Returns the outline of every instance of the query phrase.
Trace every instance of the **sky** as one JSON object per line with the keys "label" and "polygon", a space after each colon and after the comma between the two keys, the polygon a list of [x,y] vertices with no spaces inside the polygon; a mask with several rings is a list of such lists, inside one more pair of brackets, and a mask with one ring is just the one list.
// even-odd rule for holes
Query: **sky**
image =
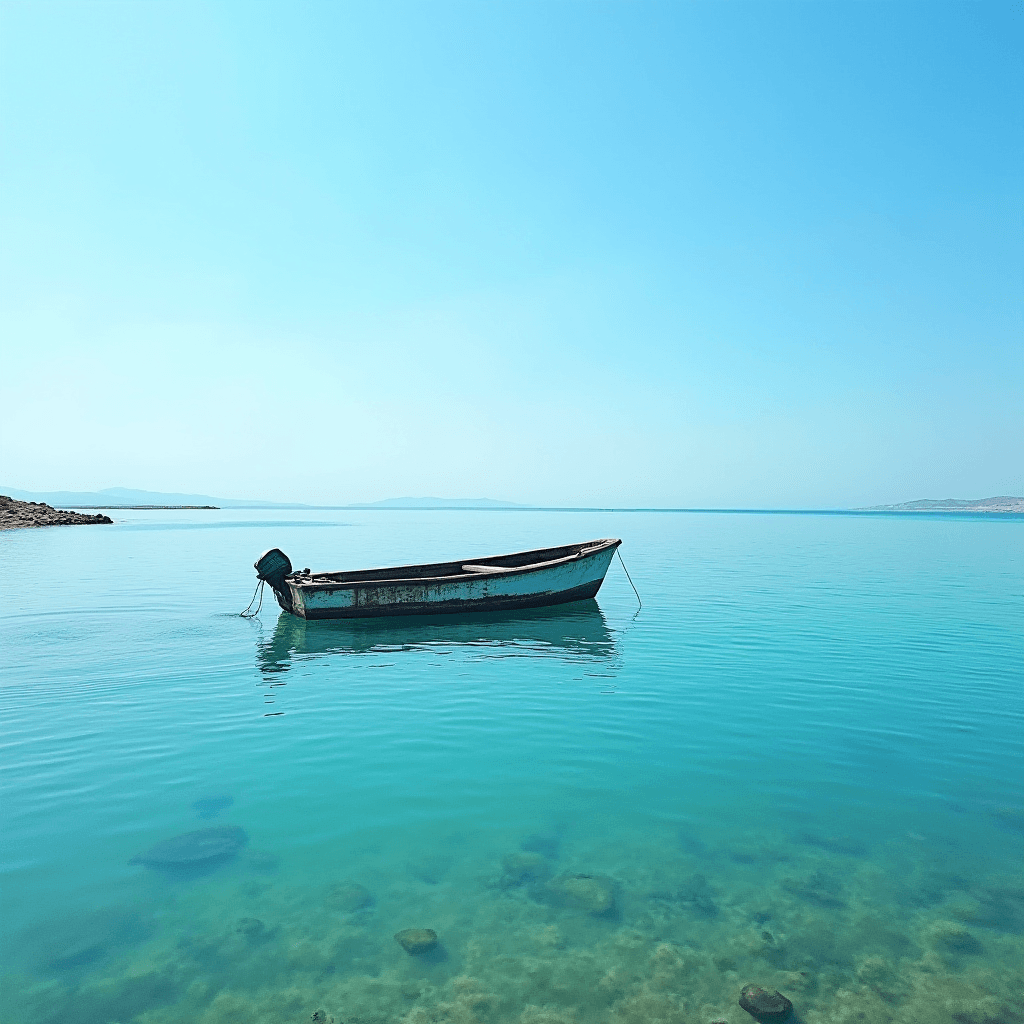
{"label": "sky", "polygon": [[548,506],[838,508],[917,499],[1024,493],[1024,5],[1018,2],[471,2],[2,2],[0,12],[0,486],[41,491],[127,487],[329,505],[399,496],[484,497]]}

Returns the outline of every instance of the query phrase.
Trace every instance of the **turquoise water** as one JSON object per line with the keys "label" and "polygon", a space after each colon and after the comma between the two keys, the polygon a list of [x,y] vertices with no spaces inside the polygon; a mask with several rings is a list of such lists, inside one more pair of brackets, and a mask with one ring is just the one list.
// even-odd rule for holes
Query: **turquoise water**
{"label": "turquoise water", "polygon": [[[751,1022],[736,1000],[748,981],[783,991],[805,1023],[1020,1024],[1024,1003],[1024,517],[577,513],[159,511],[119,513],[117,525],[0,533],[3,709],[1,1018],[5,1023],[298,1024],[318,1012],[339,1024],[458,1022],[584,1024]],[[645,604],[641,610],[616,562],[596,602],[511,616],[305,624],[265,604],[258,620],[238,618],[254,587],[251,564],[263,549],[280,545],[298,566],[335,569],[474,556],[615,535]],[[168,873],[128,861],[168,837],[220,825],[244,828],[248,844],[209,869]],[[408,955],[392,936],[404,928],[434,928],[440,944],[426,955]]]}

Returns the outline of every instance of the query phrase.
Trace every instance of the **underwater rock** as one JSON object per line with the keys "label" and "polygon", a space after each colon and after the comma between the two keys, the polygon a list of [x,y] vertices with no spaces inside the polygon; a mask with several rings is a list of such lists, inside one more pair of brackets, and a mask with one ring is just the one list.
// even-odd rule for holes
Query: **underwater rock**
{"label": "underwater rock", "polygon": [[48,970],[71,971],[90,966],[106,958],[109,953],[120,947],[136,944],[151,936],[155,929],[154,921],[133,911],[110,908],[81,913],[69,912],[62,917],[42,922],[28,932],[28,946],[36,951],[40,966]]}
{"label": "underwater rock", "polygon": [[522,850],[529,853],[536,853],[546,858],[553,860],[558,858],[561,839],[557,833],[551,832],[533,833],[525,839],[521,845]]}
{"label": "underwater rock", "polygon": [[236,855],[248,843],[248,837],[244,830],[237,826],[216,826],[180,835],[158,843],[129,860],[128,864],[138,864],[157,869],[183,869],[213,865]]}
{"label": "underwater rock", "polygon": [[876,988],[892,980],[893,976],[893,970],[890,964],[883,958],[879,956],[869,956],[858,965],[856,972],[857,979],[862,983]]}
{"label": "underwater rock", "polygon": [[737,843],[729,847],[726,852],[729,859],[736,863],[745,865],[774,864],[786,862],[792,859],[789,850],[771,844],[763,839],[751,839],[744,842]]}
{"label": "underwater rock", "polygon": [[958,954],[977,955],[983,951],[983,947],[979,940],[966,928],[958,922],[946,920],[940,920],[934,922],[927,930],[927,938],[930,945],[937,950]]}
{"label": "underwater rock", "polygon": [[715,898],[715,892],[702,874],[694,874],[688,878],[678,890],[676,896],[679,903],[698,916],[710,919],[716,917],[720,911]]}
{"label": "underwater rock", "polygon": [[952,893],[969,891],[971,883],[967,877],[953,872],[934,870],[927,870],[909,876],[897,882],[897,897],[903,904],[915,907],[930,907],[946,901]]}
{"label": "underwater rock", "polygon": [[992,813],[993,818],[1003,827],[1009,830],[1015,831],[1024,832],[1024,807],[1003,807],[995,809]]}
{"label": "underwater rock", "polygon": [[812,832],[805,832],[796,837],[803,844],[817,848],[829,853],[847,856],[864,856],[868,851],[868,845],[857,837],[844,834],[823,834]]}
{"label": "underwater rock", "polygon": [[836,909],[846,906],[842,884],[837,878],[819,870],[806,877],[789,877],[782,880],[782,887],[788,892],[806,901],[825,908]]}
{"label": "underwater rock", "polygon": [[792,1002],[777,991],[769,992],[759,986],[752,984],[747,984],[741,991],[739,1002],[740,1007],[761,1022],[779,1022],[784,1020],[791,1014],[793,1007]]}
{"label": "underwater rock", "polygon": [[569,908],[579,910],[597,916],[609,913],[615,907],[615,886],[613,880],[605,876],[574,873],[565,873],[547,882],[547,888],[556,903]]}
{"label": "underwater rock", "polygon": [[399,944],[411,955],[419,955],[430,951],[438,945],[438,937],[436,932],[432,929],[410,928],[397,932],[394,937]]}
{"label": "underwater rock", "polygon": [[696,858],[704,858],[708,856],[709,852],[707,845],[689,826],[680,828],[677,833],[677,837],[679,848],[685,853]]}
{"label": "underwater rock", "polygon": [[275,854],[266,851],[258,850],[248,852],[245,859],[248,866],[253,870],[261,873],[270,874],[276,872],[280,866],[280,858]]}
{"label": "underwater rock", "polygon": [[437,885],[442,881],[452,866],[453,858],[443,854],[430,854],[408,863],[407,867],[411,875],[418,880],[431,885]]}
{"label": "underwater rock", "polygon": [[314,1024],[334,1024],[334,1020],[333,1016],[329,1016],[323,1009],[318,1009],[311,1014],[310,1021]]}
{"label": "underwater rock", "polygon": [[202,819],[212,818],[234,804],[234,798],[228,794],[207,795],[198,799],[191,804],[191,808],[196,811],[198,817]]}
{"label": "underwater rock", "polygon": [[499,886],[503,888],[513,888],[524,884],[530,881],[541,881],[551,876],[551,867],[546,857],[537,852],[522,851],[511,854],[503,858],[502,863],[503,872],[499,880]]}
{"label": "underwater rock", "polygon": [[240,919],[235,931],[249,938],[258,938],[265,932],[265,924],[261,920],[254,918],[246,917]]}
{"label": "underwater rock", "polygon": [[1005,932],[1018,933],[1024,932],[1024,885],[997,885],[978,886],[972,890],[973,899],[961,902],[950,909],[957,918],[968,924],[975,924]]}
{"label": "underwater rock", "polygon": [[347,912],[353,912],[372,905],[374,901],[372,894],[363,886],[353,881],[343,881],[330,887],[327,897],[327,901],[333,908]]}

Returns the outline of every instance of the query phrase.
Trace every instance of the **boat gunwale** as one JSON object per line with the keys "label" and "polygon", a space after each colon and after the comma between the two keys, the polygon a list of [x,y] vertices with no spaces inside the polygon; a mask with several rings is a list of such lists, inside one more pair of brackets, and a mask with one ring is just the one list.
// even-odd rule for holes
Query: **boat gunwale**
{"label": "boat gunwale", "polygon": [[[343,589],[353,587],[369,587],[423,585],[485,579],[502,579],[512,576],[541,572],[547,569],[601,553],[609,548],[616,549],[623,543],[619,538],[604,538],[592,541],[442,563],[429,563],[372,569],[313,574],[309,578],[292,574],[285,578],[285,583],[302,591]],[[439,575],[423,576],[343,579],[333,578],[365,573],[399,572],[418,569],[425,570],[461,569],[468,564],[487,566],[495,571],[486,573],[458,571]],[[566,550],[572,553],[552,559],[515,566],[489,566],[490,561],[536,555]]]}

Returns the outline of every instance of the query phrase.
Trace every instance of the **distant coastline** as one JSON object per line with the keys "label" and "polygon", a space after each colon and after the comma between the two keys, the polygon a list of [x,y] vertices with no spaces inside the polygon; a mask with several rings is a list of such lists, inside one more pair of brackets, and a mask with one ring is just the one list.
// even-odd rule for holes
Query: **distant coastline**
{"label": "distant coastline", "polygon": [[134,488],[115,487],[94,491],[67,491],[37,492],[4,487],[0,483],[0,491],[16,500],[28,502],[42,502],[54,507],[66,507],[82,509],[217,509],[229,507],[242,508],[285,508],[312,507],[295,503],[278,503],[245,499],[226,499],[200,494],[154,492]]}
{"label": "distant coastline", "polygon": [[219,510],[221,506],[211,505],[152,504],[121,505],[115,504],[87,505],[77,504],[75,508],[85,510],[165,510]]}
{"label": "distant coastline", "polygon": [[417,498],[403,497],[386,499],[374,502],[350,504],[342,507],[354,509],[404,509],[417,510],[450,508],[455,509],[524,509],[529,507],[517,503],[486,498],[456,498],[452,499],[431,497]]}
{"label": "distant coastline", "polygon": [[982,499],[923,499],[891,505],[882,505],[852,510],[868,512],[975,512],[998,513],[1024,513],[1024,497],[1006,496],[998,496]]}
{"label": "distant coastline", "polygon": [[93,492],[29,492],[12,489],[2,489],[16,501],[45,504],[54,509],[103,510],[121,511],[136,510],[216,510],[429,511],[441,510],[464,511],[546,511],[550,512],[615,511],[683,512],[768,514],[773,513],[831,514],[912,513],[1024,514],[1024,497],[1006,495],[980,499],[922,499],[900,503],[856,508],[807,509],[700,507],[598,506],[539,506],[489,498],[399,497],[369,502],[322,505],[293,502],[272,502],[256,500],[220,498],[207,495],[155,492],[116,487]]}

